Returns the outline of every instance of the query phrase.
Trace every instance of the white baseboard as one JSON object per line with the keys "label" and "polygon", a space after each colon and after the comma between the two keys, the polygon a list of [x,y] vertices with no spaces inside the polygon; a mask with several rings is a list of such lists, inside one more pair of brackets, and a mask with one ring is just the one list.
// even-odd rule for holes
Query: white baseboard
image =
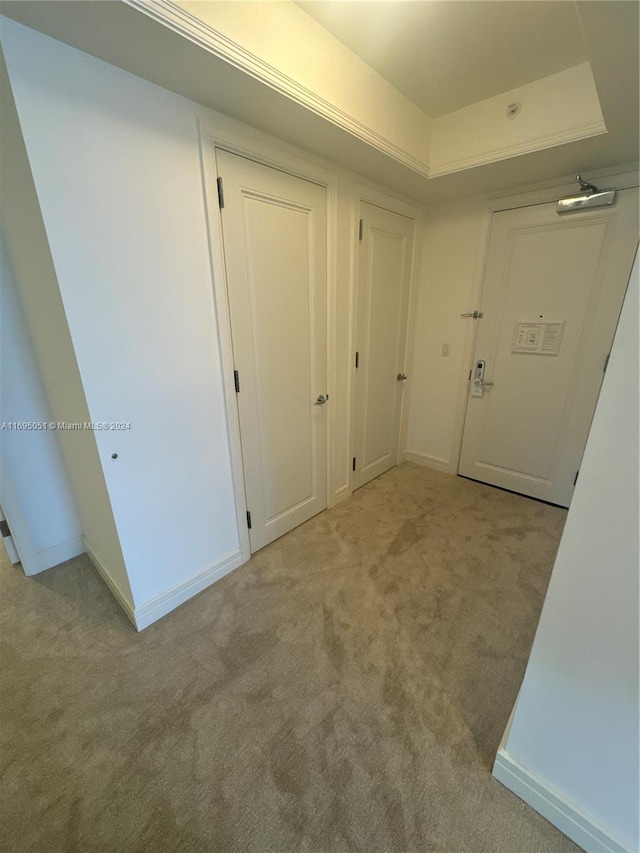
{"label": "white baseboard", "polygon": [[88,556],[133,625],[137,630],[141,631],[175,609],[179,606],[241,565],[245,562],[242,552],[238,550],[224,558],[203,568],[183,581],[139,606],[132,606],[117,584],[111,577],[85,541],[85,549]]}
{"label": "white baseboard", "polygon": [[87,543],[85,538],[84,545],[87,555],[99,574],[110,590],[118,602],[133,626],[137,628],[133,607],[131,603],[105,568]]}
{"label": "white baseboard", "polygon": [[333,494],[330,506],[335,506],[350,497],[352,493],[350,486],[347,484],[339,489]]}
{"label": "white baseboard", "polygon": [[178,584],[141,605],[134,608],[133,619],[136,629],[140,631],[152,624],[173,610],[241,565],[245,562],[241,551],[237,550],[224,558],[205,567]]}
{"label": "white baseboard", "polygon": [[450,462],[447,460],[411,451],[405,451],[404,456],[404,460],[445,473],[452,473]]}
{"label": "white baseboard", "polygon": [[493,776],[506,787],[545,818],[553,825],[588,853],[633,853],[632,849],[610,835],[610,833],[572,803],[565,799],[561,793],[553,788],[544,780],[522,766],[502,748],[498,752],[493,769]]}
{"label": "white baseboard", "polygon": [[38,573],[49,569],[65,561],[84,553],[85,549],[83,541],[83,537],[80,535],[37,552],[37,557]]}

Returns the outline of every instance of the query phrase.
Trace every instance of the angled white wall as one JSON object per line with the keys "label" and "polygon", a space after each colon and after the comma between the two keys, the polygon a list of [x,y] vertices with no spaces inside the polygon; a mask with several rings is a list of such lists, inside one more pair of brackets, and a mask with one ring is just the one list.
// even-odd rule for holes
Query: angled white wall
{"label": "angled white wall", "polygon": [[[241,561],[233,491],[198,143],[197,108],[193,103],[8,20],[3,20],[2,39],[13,95],[57,281],[59,297],[86,400],[87,420],[130,423],[131,429],[90,433],[131,589],[131,607],[140,628]],[[92,543],[87,523],[82,522],[89,546],[107,574],[113,574],[114,558]],[[24,302],[41,326],[34,339],[47,335],[46,320],[34,298]],[[69,458],[77,457],[75,447],[87,434],[66,435]],[[84,476],[67,466],[75,489]],[[91,491],[86,483],[80,488],[86,501]],[[53,376],[46,389],[56,398]],[[120,571],[111,579],[123,586]],[[16,270],[22,288],[25,277]]]}
{"label": "angled white wall", "polygon": [[[44,224],[2,52],[0,54],[0,91],[3,117],[0,123],[2,204],[0,209],[4,239],[20,293],[20,298],[52,417],[54,421],[83,422],[90,419],[73,349]],[[133,603],[93,434],[89,431],[59,432],[60,447],[77,509],[84,540],[109,568],[110,578],[128,608]],[[33,563],[37,562],[37,551],[31,547]],[[26,529],[21,545],[31,539]],[[17,503],[17,485],[12,491]],[[21,514],[25,519],[29,512],[24,508]]]}
{"label": "angled white wall", "polygon": [[0,232],[0,501],[7,514],[25,571],[29,574],[39,573],[84,551],[81,527],[55,432],[43,429],[12,429],[13,424],[47,424],[53,419],[44,391],[24,316],[13,269],[3,236]]}
{"label": "angled white wall", "polygon": [[637,257],[578,479],[526,673],[512,719],[497,760],[494,775],[589,851],[637,851],[639,846],[639,719],[639,557],[638,304],[639,274]]}

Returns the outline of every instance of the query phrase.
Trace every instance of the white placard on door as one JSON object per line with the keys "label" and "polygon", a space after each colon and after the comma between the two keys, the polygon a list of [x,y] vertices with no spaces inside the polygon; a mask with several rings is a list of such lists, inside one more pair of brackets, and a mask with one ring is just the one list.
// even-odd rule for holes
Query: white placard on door
{"label": "white placard on door", "polygon": [[565,321],[559,322],[520,322],[516,323],[512,353],[544,355],[550,355],[555,356],[559,355],[562,336],[564,329]]}

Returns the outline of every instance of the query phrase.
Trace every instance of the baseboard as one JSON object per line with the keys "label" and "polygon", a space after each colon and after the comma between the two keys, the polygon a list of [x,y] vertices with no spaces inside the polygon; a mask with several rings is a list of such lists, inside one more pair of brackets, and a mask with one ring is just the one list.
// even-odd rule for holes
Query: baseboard
{"label": "baseboard", "polygon": [[502,784],[549,821],[553,825],[588,853],[633,853],[632,849],[613,837],[610,833],[572,803],[565,799],[560,792],[554,789],[544,780],[522,766],[502,748],[498,751],[493,769],[493,776]]}
{"label": "baseboard", "polygon": [[241,565],[245,562],[241,551],[237,550],[226,557],[211,564],[200,570],[175,586],[151,599],[142,605],[134,608],[132,618],[136,629],[140,631],[157,621],[197,594]]}
{"label": "baseboard", "polygon": [[449,461],[441,458],[434,457],[411,451],[405,451],[404,456],[404,461],[408,461],[422,466],[446,473],[453,473],[451,470],[451,465]]}
{"label": "baseboard", "polygon": [[339,489],[333,494],[332,499],[330,506],[332,507],[337,505],[348,498],[349,498],[352,493],[349,485],[347,484]]}
{"label": "baseboard", "polygon": [[121,590],[118,585],[112,578],[95,554],[84,538],[84,550],[100,576],[108,587],[118,602],[133,626],[137,628],[133,607],[131,603]]}
{"label": "baseboard", "polygon": [[83,537],[79,535],[37,552],[37,556],[38,574],[85,552]]}

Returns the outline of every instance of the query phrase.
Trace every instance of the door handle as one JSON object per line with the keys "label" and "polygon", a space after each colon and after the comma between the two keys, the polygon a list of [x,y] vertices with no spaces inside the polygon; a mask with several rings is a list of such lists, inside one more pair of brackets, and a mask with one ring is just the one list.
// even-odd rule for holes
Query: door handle
{"label": "door handle", "polygon": [[407,380],[408,376],[404,373],[398,373],[397,376],[397,381],[403,381]]}
{"label": "door handle", "polygon": [[321,395],[318,395],[314,404],[315,405],[324,405],[328,400],[328,395],[324,395],[320,394]]}
{"label": "door handle", "polygon": [[482,397],[484,388],[492,387],[495,383],[491,382],[485,382],[484,379],[486,364],[485,360],[478,360],[476,363],[473,375],[470,394],[474,397]]}

